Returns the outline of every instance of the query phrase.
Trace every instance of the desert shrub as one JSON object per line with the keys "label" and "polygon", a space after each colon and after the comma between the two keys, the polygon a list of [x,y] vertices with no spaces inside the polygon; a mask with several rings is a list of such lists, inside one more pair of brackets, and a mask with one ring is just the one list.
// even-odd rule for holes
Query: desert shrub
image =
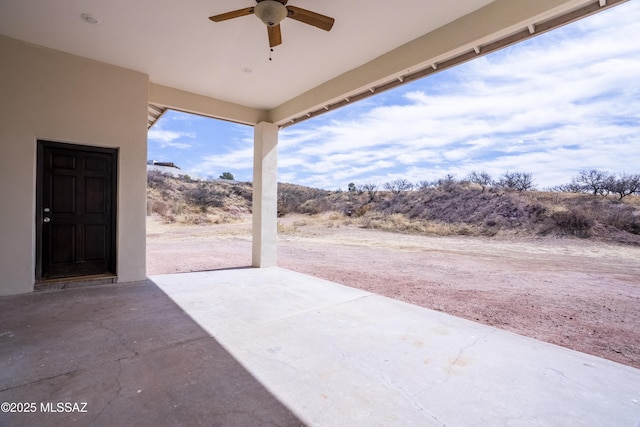
{"label": "desert shrub", "polygon": [[202,184],[189,189],[184,192],[185,198],[190,202],[196,206],[203,208],[210,206],[219,208],[224,206],[224,199],[228,194],[227,192]]}
{"label": "desert shrub", "polygon": [[278,215],[283,216],[289,213],[309,213],[313,214],[321,212],[325,210],[331,210],[331,205],[326,203],[326,198],[331,194],[328,191],[291,184],[283,183],[278,183]]}
{"label": "desert shrub", "polygon": [[309,200],[301,204],[298,208],[298,212],[301,213],[313,215],[319,214],[325,212],[332,211],[334,207],[332,203],[326,197],[322,196],[322,197]]}
{"label": "desert shrub", "polygon": [[640,210],[634,204],[605,197],[595,197],[587,195],[583,195],[565,199],[562,203],[570,210],[579,212],[595,223],[597,223],[635,234],[640,234]]}
{"label": "desert shrub", "polygon": [[405,233],[424,233],[425,229],[421,221],[410,220],[410,219],[401,214],[386,215],[374,212],[368,212],[361,217],[361,224],[364,228],[368,228]]}
{"label": "desert shrub", "polygon": [[609,225],[622,230],[635,234],[640,234],[640,212],[636,211],[632,206],[621,203],[611,203],[608,209],[604,210],[600,216],[605,224]]}
{"label": "desert shrub", "polygon": [[252,189],[244,185],[235,185],[231,187],[231,192],[250,202],[252,201],[252,193],[253,195]]}
{"label": "desert shrub", "polygon": [[558,235],[563,235],[574,236],[583,238],[587,238],[593,236],[593,227],[595,223],[594,221],[582,212],[578,211],[563,209],[559,209],[550,213],[549,219],[541,231],[541,234],[548,234],[552,232]]}
{"label": "desert shrub", "polygon": [[182,201],[178,201],[178,202],[173,203],[170,210],[172,215],[181,215],[185,212],[186,208],[186,204]]}
{"label": "desert shrub", "polygon": [[179,222],[183,224],[194,225],[224,224],[236,222],[240,219],[237,216],[224,212],[217,211],[212,213],[191,213],[185,214],[179,217]]}
{"label": "desert shrub", "polygon": [[168,184],[168,181],[172,178],[169,174],[154,170],[147,172],[147,186],[150,188],[156,188],[160,189],[162,188],[166,188]]}
{"label": "desert shrub", "polygon": [[151,214],[155,213],[161,216],[165,216],[169,210],[168,206],[165,202],[161,201],[155,201],[149,200],[147,203],[147,215],[151,215]]}
{"label": "desert shrub", "polygon": [[292,212],[292,206],[287,202],[286,198],[280,198],[279,196],[277,203],[277,215],[278,217],[282,217]]}
{"label": "desert shrub", "polygon": [[299,210],[301,213],[313,215],[318,214],[324,211],[326,206],[318,200],[309,200],[300,205]]}
{"label": "desert shrub", "polygon": [[160,194],[163,200],[170,200],[173,196],[173,194],[171,190],[165,188],[160,191]]}
{"label": "desert shrub", "polygon": [[215,224],[221,224],[232,223],[240,221],[241,219],[238,215],[232,214],[225,212],[218,212],[217,214],[211,215],[210,216],[210,221]]}
{"label": "desert shrub", "polygon": [[633,234],[640,235],[640,218],[636,217],[633,222],[628,223],[623,229],[623,230]]}
{"label": "desert shrub", "polygon": [[374,206],[371,204],[364,204],[353,211],[352,215],[356,217],[360,217],[364,216],[368,212],[373,210]]}
{"label": "desert shrub", "polygon": [[284,224],[278,221],[277,226],[277,233],[280,234],[293,234],[297,233],[297,226],[294,224]]}
{"label": "desert shrub", "polygon": [[188,214],[181,217],[180,222],[184,224],[198,225],[205,224],[209,224],[210,222],[208,216],[205,214]]}

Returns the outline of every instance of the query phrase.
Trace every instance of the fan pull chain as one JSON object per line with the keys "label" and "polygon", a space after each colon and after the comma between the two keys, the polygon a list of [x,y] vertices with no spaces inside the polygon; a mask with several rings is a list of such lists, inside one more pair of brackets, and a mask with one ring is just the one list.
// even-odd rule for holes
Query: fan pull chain
{"label": "fan pull chain", "polygon": [[269,61],[272,61],[272,56],[273,48],[270,48]]}

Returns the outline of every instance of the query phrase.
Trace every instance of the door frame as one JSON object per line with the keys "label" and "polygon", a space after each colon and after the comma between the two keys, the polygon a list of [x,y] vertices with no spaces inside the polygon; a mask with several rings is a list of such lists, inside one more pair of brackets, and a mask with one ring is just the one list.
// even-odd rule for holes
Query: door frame
{"label": "door frame", "polygon": [[[60,142],[38,139],[36,143],[37,145],[36,164],[36,205],[35,220],[36,230],[35,277],[36,283],[48,280],[42,278],[43,256],[43,224],[44,214],[43,210],[44,206],[43,196],[44,174],[44,152],[46,148],[56,148],[75,151],[107,154],[112,156],[113,164],[111,182],[111,189],[110,193],[112,209],[110,217],[111,226],[110,245],[110,257],[109,270],[113,275],[117,275],[117,246],[118,224],[117,217],[118,207],[117,203],[118,199],[118,166],[119,152],[118,148],[111,148],[91,146],[66,142]],[[88,276],[72,276],[69,278],[80,278]],[[54,281],[63,281],[65,278],[59,278]]]}

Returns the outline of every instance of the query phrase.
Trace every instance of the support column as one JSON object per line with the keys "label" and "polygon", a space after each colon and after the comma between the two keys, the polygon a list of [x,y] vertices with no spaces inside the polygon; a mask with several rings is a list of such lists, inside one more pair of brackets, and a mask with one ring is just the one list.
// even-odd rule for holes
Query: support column
{"label": "support column", "polygon": [[254,128],[253,204],[252,267],[271,267],[276,266],[277,260],[277,155],[278,127],[274,123],[260,122]]}

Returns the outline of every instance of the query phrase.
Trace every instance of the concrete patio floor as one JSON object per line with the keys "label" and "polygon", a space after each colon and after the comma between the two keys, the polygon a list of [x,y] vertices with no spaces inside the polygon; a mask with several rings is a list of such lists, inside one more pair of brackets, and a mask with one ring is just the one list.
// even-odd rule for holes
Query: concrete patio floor
{"label": "concrete patio floor", "polygon": [[237,269],[150,277],[153,282],[101,286],[0,298],[0,402],[87,402],[88,413],[0,414],[0,425],[203,425],[432,426],[640,426],[640,370],[366,292],[279,268]]}
{"label": "concrete patio floor", "polygon": [[256,380],[213,338],[197,324],[150,281],[112,285],[105,285],[29,294],[0,298],[0,404],[8,402],[22,405],[8,409],[33,412],[5,412],[5,406],[0,411],[0,426],[247,426],[254,425],[301,426],[301,422]]}

